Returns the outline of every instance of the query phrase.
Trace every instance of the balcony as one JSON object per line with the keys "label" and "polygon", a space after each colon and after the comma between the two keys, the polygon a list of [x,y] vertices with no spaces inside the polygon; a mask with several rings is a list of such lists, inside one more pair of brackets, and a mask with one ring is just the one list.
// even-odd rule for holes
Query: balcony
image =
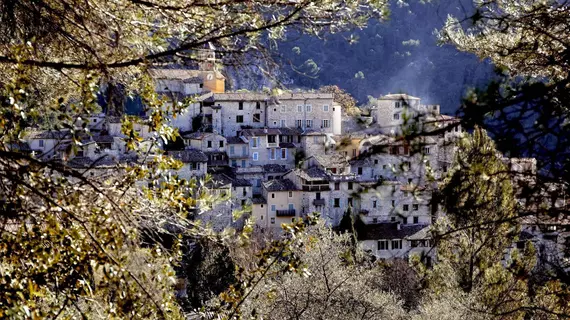
{"label": "balcony", "polygon": [[295,216],[296,210],[294,209],[289,209],[285,210],[276,210],[276,213],[277,217],[290,217]]}
{"label": "balcony", "polygon": [[314,200],[313,201],[313,205],[316,206],[324,206],[325,204],[325,199],[316,199]]}
{"label": "balcony", "polygon": [[303,191],[310,191],[315,192],[326,191],[330,191],[330,187],[327,183],[327,185],[303,185],[302,188]]}
{"label": "balcony", "polygon": [[358,175],[354,174],[350,173],[352,174],[329,174],[330,179],[335,182],[348,181],[357,181],[358,177]]}

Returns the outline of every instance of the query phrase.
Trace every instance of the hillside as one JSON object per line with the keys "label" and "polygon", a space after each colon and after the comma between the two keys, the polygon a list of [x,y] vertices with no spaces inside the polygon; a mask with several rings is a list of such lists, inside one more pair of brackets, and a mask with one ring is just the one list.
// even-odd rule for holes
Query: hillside
{"label": "hillside", "polygon": [[[422,98],[427,103],[440,103],[444,112],[454,112],[466,87],[484,85],[492,75],[492,66],[469,53],[460,52],[450,45],[438,46],[434,31],[442,26],[448,14],[463,16],[463,10],[471,3],[467,1],[461,8],[456,1],[444,0],[436,2],[422,4],[414,1],[408,5],[391,4],[390,20],[382,22],[371,22],[368,28],[352,32],[354,42],[350,44],[351,34],[343,34],[329,35],[326,41],[307,36],[289,35],[288,41],[282,42],[278,50],[283,63],[283,78],[291,87],[316,88],[325,85],[333,84],[345,89],[357,98],[360,103],[366,103],[368,95],[378,95],[403,91]],[[314,77],[303,75],[299,72],[311,73],[316,68],[309,60],[314,61],[318,70]]]}

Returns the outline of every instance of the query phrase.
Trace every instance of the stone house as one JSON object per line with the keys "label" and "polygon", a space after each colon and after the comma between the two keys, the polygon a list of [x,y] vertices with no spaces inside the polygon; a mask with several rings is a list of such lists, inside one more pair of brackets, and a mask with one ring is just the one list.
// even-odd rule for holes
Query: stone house
{"label": "stone house", "polygon": [[281,142],[281,130],[274,128],[267,128],[263,129],[244,129],[239,135],[245,137],[249,143],[250,154],[249,161],[251,166],[256,166],[270,164],[282,165],[288,167],[293,167],[295,164],[295,157],[296,145],[288,142]]}
{"label": "stone house", "polygon": [[281,179],[288,171],[286,167],[282,165],[274,164],[266,164],[264,165],[253,165],[249,167],[236,167],[236,175],[238,178],[245,179],[252,182],[252,191],[254,195],[262,195],[262,182],[275,179]]}
{"label": "stone house", "polygon": [[383,181],[380,183],[361,183],[360,186],[364,192],[359,192],[359,199],[355,206],[356,212],[360,214],[363,221],[370,224],[384,222],[398,222],[403,225],[416,224],[430,224],[434,218],[434,213],[430,202],[431,198],[431,193],[426,188],[403,184],[397,181]]}
{"label": "stone house", "polygon": [[341,118],[341,108],[333,103],[333,94],[329,93],[318,93],[301,92],[297,93],[285,93],[271,97],[267,110],[267,126],[270,128],[298,128],[304,130],[314,130],[331,134],[341,134],[340,128]]}
{"label": "stone house", "polygon": [[50,158],[58,153],[62,146],[67,146],[71,141],[72,135],[67,131],[46,131],[40,131],[30,132],[25,138],[31,149],[33,151],[37,153],[39,157],[44,158]]}
{"label": "stone house", "polygon": [[421,122],[426,115],[435,115],[439,114],[439,106],[425,106],[420,104],[420,98],[411,96],[406,94],[388,94],[377,99],[377,104],[370,111],[374,123],[377,124],[384,134],[395,135],[402,132],[403,126],[410,127]]}
{"label": "stone house", "polygon": [[262,197],[266,203],[256,203],[252,204],[255,208],[254,212],[257,225],[263,228],[279,229],[282,223],[291,223],[296,218],[302,217],[301,208],[302,191],[298,189],[296,185],[289,179],[273,179],[263,183]]}
{"label": "stone house", "polygon": [[230,166],[234,168],[245,168],[250,166],[250,158],[249,143],[246,137],[240,136],[227,137],[227,154],[230,161]]}
{"label": "stone house", "polygon": [[361,226],[358,231],[358,236],[359,246],[365,251],[380,259],[408,258],[412,255],[416,254],[426,258],[425,262],[429,264],[434,253],[431,249],[432,245],[428,231],[430,226],[419,224],[406,226],[396,222],[388,222],[386,223],[370,224]]}
{"label": "stone house", "polygon": [[202,150],[208,158],[208,166],[213,167],[221,167],[228,166],[228,157],[226,152],[227,146],[227,140],[224,136],[210,132],[194,132],[196,133],[186,134],[182,136],[187,147]]}
{"label": "stone house", "polygon": [[203,112],[207,122],[212,126],[212,130],[225,136],[236,136],[239,131],[248,128],[262,128],[266,127],[267,100],[269,95],[262,93],[243,93],[236,92],[232,93],[217,93],[212,95],[203,101]]}
{"label": "stone house", "polygon": [[300,147],[302,151],[303,149],[305,159],[315,155],[324,154],[330,149],[334,147],[331,143],[331,139],[324,133],[319,131],[311,130],[306,130],[300,137],[301,142]]}
{"label": "stone house", "polygon": [[172,151],[168,152],[168,155],[182,162],[184,166],[175,172],[182,178],[189,179],[195,177],[203,177],[207,174],[208,165],[207,167],[208,158],[205,153],[198,149],[187,149],[180,151]]}
{"label": "stone house", "polygon": [[341,108],[333,104],[333,95],[322,93],[284,93],[280,95],[271,95],[267,93],[251,93],[233,92],[214,94],[203,101],[203,110],[208,122],[212,124],[213,129],[226,136],[233,136],[243,129],[252,128],[298,128],[302,130],[317,130],[321,132],[333,134],[341,134],[340,128],[341,118]]}

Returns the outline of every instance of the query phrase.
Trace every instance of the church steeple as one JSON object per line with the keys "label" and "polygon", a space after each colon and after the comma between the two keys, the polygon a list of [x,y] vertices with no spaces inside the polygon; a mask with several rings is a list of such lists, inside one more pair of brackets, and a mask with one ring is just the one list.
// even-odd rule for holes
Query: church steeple
{"label": "church steeple", "polygon": [[197,54],[199,70],[204,71],[217,71],[215,47],[211,43],[207,43],[202,49],[197,49],[198,53]]}

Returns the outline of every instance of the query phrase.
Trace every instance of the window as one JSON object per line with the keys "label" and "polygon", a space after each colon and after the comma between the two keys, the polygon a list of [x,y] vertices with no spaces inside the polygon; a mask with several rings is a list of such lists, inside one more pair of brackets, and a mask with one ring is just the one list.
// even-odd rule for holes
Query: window
{"label": "window", "polygon": [[232,160],[231,163],[232,168],[233,167],[237,167],[237,160]]}
{"label": "window", "polygon": [[276,205],[271,205],[271,211],[276,211]]}
{"label": "window", "polygon": [[373,218],[373,223],[378,223],[378,218]]}
{"label": "window", "polygon": [[459,126],[457,126],[454,128],[455,132],[459,132]]}
{"label": "window", "polygon": [[259,137],[253,137],[252,140],[252,148],[258,148],[259,144]]}
{"label": "window", "polygon": [[357,155],[357,151],[358,150],[354,149],[352,151],[352,157],[356,157]]}
{"label": "window", "polygon": [[393,240],[392,239],[391,244],[393,250],[397,250],[402,249],[402,240]]}
{"label": "window", "polygon": [[254,152],[253,151],[252,156],[253,161],[258,161],[258,152]]}
{"label": "window", "polygon": [[302,127],[302,120],[296,120],[297,127],[300,128]]}
{"label": "window", "polygon": [[363,173],[363,168],[362,167],[358,167],[357,169],[358,173],[358,175],[362,175]]}
{"label": "window", "polygon": [[306,126],[306,128],[311,128],[312,126],[312,120],[305,120]]}
{"label": "window", "polygon": [[277,121],[273,121],[273,125],[276,126],[277,125]]}
{"label": "window", "polygon": [[234,155],[235,154],[235,150],[234,146],[231,146],[229,147],[230,155]]}
{"label": "window", "polygon": [[385,169],[383,170],[387,169],[387,165],[384,164],[382,167],[382,169]]}
{"label": "window", "polygon": [[312,110],[312,106],[310,105],[306,105],[305,108],[306,112],[311,112]]}
{"label": "window", "polygon": [[430,154],[430,148],[428,147],[424,147],[423,149],[423,153],[426,154]]}
{"label": "window", "polygon": [[402,224],[407,224],[407,217],[404,217],[402,220]]}
{"label": "window", "polygon": [[377,208],[377,200],[373,200],[372,202],[372,206],[373,208]]}
{"label": "window", "polygon": [[260,118],[261,118],[259,113],[254,113],[253,116],[253,121],[254,123],[258,123],[260,122]]}
{"label": "window", "polygon": [[240,101],[238,104],[238,110],[243,110],[243,101]]}
{"label": "window", "polygon": [[295,210],[294,205],[294,204],[289,203],[288,206],[288,210]]}
{"label": "window", "polygon": [[323,110],[324,112],[328,112],[329,110],[329,105],[323,105]]}
{"label": "window", "polygon": [[39,147],[44,147],[44,140],[39,140]]}
{"label": "window", "polygon": [[256,109],[261,109],[261,103],[262,102],[258,101],[256,103]]}
{"label": "window", "polygon": [[388,241],[386,240],[378,240],[378,250],[386,250],[390,249],[388,247]]}
{"label": "window", "polygon": [[271,220],[271,224],[274,224],[275,222],[275,217],[272,217]]}
{"label": "window", "polygon": [[418,224],[419,222],[419,217],[418,216],[414,216],[413,218],[413,222],[414,224]]}
{"label": "window", "polygon": [[395,207],[395,200],[392,200],[391,202],[391,206],[394,207]]}
{"label": "window", "polygon": [[272,193],[271,196],[274,200],[275,197],[275,193]]}
{"label": "window", "polygon": [[396,112],[393,116],[394,121],[395,120],[399,120],[400,119],[400,115],[397,113]]}
{"label": "window", "polygon": [[396,221],[396,217],[391,217],[390,220],[391,222],[395,222]]}
{"label": "window", "polygon": [[208,140],[210,141],[207,141],[207,148],[212,148],[212,141]]}
{"label": "window", "polygon": [[321,199],[321,193],[320,192],[316,192],[315,196],[317,200]]}
{"label": "window", "polygon": [[224,146],[224,141],[222,140],[223,141],[219,141],[219,148],[223,148]]}
{"label": "window", "polygon": [[267,136],[268,142],[269,143],[276,143],[276,135],[269,135]]}
{"label": "window", "polygon": [[413,207],[413,211],[418,211],[419,209],[419,204],[413,204],[412,209]]}
{"label": "window", "polygon": [[260,220],[263,220],[263,216],[264,215],[260,216]]}
{"label": "window", "polygon": [[269,157],[270,160],[276,160],[276,150],[275,148],[271,148],[270,150]]}
{"label": "window", "polygon": [[286,121],[287,120],[284,119],[280,120],[281,127],[286,127]]}
{"label": "window", "polygon": [[247,161],[243,160],[241,162],[241,167],[244,168],[246,167],[246,162]]}
{"label": "window", "polygon": [[297,107],[297,111],[300,112],[302,112],[303,108],[303,106],[299,105]]}
{"label": "window", "polygon": [[328,119],[324,119],[323,121],[322,119],[322,127],[324,128],[328,128],[330,124],[329,125],[329,121]]}
{"label": "window", "polygon": [[336,190],[340,190],[340,183],[339,182],[335,182],[334,189]]}
{"label": "window", "polygon": [[348,190],[353,190],[353,182],[348,182]]}
{"label": "window", "polygon": [[247,148],[244,144],[244,146],[242,146],[242,155],[247,155]]}
{"label": "window", "polygon": [[286,111],[286,106],[285,105],[281,105],[280,107],[280,111],[281,113],[285,113]]}
{"label": "window", "polygon": [[400,101],[396,101],[395,104],[395,108],[401,108],[402,106],[402,102]]}
{"label": "window", "polygon": [[243,123],[243,115],[237,115],[236,118],[236,123]]}
{"label": "window", "polygon": [[287,149],[283,148],[281,150],[281,159],[283,160],[287,159]]}
{"label": "window", "polygon": [[334,207],[336,208],[340,207],[340,198],[334,198]]}
{"label": "window", "polygon": [[293,196],[293,192],[291,191],[289,191],[288,196],[290,198],[294,197]]}
{"label": "window", "polygon": [[408,204],[404,204],[403,207],[403,211],[409,211],[409,205]]}

